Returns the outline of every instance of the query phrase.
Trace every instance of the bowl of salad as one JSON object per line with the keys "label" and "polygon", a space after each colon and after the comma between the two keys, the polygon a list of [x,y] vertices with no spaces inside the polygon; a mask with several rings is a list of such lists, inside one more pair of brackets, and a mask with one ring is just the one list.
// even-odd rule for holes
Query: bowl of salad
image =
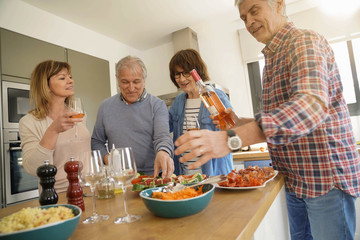
{"label": "bowl of salad", "polygon": [[132,185],[132,191],[136,192],[140,192],[146,189],[157,187],[161,187],[166,186],[171,182],[174,183],[178,183],[190,185],[196,183],[200,182],[207,178],[207,176],[203,174],[197,173],[193,175],[179,175],[177,177],[174,173],[170,178],[164,178],[145,175],[142,175],[138,174],[137,178],[136,178],[131,181]]}

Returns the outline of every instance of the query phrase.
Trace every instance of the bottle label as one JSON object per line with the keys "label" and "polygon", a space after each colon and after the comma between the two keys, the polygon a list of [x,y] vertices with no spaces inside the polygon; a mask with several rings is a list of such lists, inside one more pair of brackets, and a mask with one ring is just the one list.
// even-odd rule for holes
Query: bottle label
{"label": "bottle label", "polygon": [[219,113],[215,107],[216,106],[211,106],[208,108],[208,112],[209,111],[211,115],[215,117],[215,116],[219,115]]}

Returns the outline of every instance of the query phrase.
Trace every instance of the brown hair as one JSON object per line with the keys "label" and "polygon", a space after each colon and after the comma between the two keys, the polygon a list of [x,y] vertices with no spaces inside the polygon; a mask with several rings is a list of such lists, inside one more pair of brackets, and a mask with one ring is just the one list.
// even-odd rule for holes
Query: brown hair
{"label": "brown hair", "polygon": [[[37,65],[32,73],[31,77],[30,88],[30,98],[31,104],[36,107],[28,112],[32,114],[37,118],[41,119],[45,118],[49,112],[49,108],[51,101],[51,96],[49,86],[49,81],[51,77],[59,73],[62,69],[66,68],[70,74],[71,72],[71,67],[68,63],[64,62],[60,62],[51,60],[46,61],[42,62]],[[73,96],[70,96],[65,99],[65,104],[68,104],[69,100]]]}
{"label": "brown hair", "polygon": [[184,71],[189,72],[193,69],[196,69],[197,72],[204,82],[205,81],[209,81],[210,79],[209,75],[208,74],[207,67],[205,63],[202,59],[200,55],[196,50],[192,49],[187,49],[185,50],[181,50],[176,53],[172,58],[169,63],[170,77],[172,81],[177,88],[179,88],[179,87],[175,79],[175,74],[177,73],[175,69],[176,66],[182,68]]}

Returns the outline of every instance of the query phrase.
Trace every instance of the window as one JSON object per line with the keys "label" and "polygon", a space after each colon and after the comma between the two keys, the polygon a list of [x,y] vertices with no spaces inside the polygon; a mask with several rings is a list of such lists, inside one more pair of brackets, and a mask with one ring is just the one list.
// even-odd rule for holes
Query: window
{"label": "window", "polygon": [[[331,44],[339,70],[343,86],[344,96],[348,106],[351,116],[356,116],[360,115],[360,87],[359,83],[360,77],[360,38],[351,40],[338,42]],[[247,64],[248,68],[251,91],[252,101],[254,112],[254,114],[258,112],[261,108],[261,84],[262,72],[264,65],[264,61],[263,59],[256,62],[249,63]]]}

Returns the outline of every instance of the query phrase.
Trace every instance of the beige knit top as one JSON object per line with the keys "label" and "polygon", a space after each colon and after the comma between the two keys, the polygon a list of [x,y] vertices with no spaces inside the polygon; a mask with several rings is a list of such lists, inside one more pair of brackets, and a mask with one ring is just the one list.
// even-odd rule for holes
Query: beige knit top
{"label": "beige knit top", "polygon": [[55,189],[57,193],[66,191],[68,186],[67,174],[64,170],[64,165],[71,157],[75,157],[76,160],[79,160],[80,152],[91,151],[91,145],[90,143],[91,139],[89,131],[88,131],[84,122],[78,123],[78,137],[81,141],[71,141],[75,136],[75,127],[59,134],[54,151],[43,147],[39,144],[46,130],[53,121],[51,118],[47,117],[41,120],[39,120],[29,113],[20,120],[19,125],[21,142],[21,146],[23,151],[23,165],[26,171],[33,176],[37,176],[36,171],[39,166],[43,165],[45,160],[49,160],[50,164],[54,164],[57,168],[57,173],[55,177]]}

